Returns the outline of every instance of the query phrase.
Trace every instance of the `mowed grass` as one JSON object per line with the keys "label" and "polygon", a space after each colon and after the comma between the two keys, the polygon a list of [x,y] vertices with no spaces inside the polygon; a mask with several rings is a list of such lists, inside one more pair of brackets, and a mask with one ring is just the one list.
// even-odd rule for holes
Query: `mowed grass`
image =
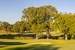
{"label": "mowed grass", "polygon": [[48,40],[44,39],[37,40],[33,39],[30,39],[26,40],[28,39],[23,40],[19,40],[5,39],[0,39],[0,50],[75,50],[75,40],[50,40],[46,39]]}

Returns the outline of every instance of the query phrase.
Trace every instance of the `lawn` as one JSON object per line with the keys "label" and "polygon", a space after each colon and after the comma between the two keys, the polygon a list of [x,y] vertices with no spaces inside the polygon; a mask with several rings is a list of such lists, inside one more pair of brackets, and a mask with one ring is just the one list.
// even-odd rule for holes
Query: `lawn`
{"label": "lawn", "polygon": [[19,40],[5,39],[0,39],[0,50],[75,50],[75,40],[49,40],[47,39],[48,40],[44,39],[36,40],[31,39],[25,40]]}

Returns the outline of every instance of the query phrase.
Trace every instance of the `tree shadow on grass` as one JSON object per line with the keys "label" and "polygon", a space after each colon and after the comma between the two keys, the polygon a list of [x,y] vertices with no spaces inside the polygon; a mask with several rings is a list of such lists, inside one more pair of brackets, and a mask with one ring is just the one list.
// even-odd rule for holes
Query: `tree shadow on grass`
{"label": "tree shadow on grass", "polygon": [[56,47],[52,45],[45,45],[40,44],[36,45],[32,45],[27,47],[18,47],[7,49],[10,50],[58,50],[59,48],[60,47]]}
{"label": "tree shadow on grass", "polygon": [[0,41],[0,45],[22,45],[27,43],[15,42],[4,42]]}
{"label": "tree shadow on grass", "polygon": [[22,45],[27,43],[15,42],[4,42],[0,41],[0,48],[5,47],[9,45]]}
{"label": "tree shadow on grass", "polygon": [[7,47],[5,46],[1,46],[0,44],[0,48]]}

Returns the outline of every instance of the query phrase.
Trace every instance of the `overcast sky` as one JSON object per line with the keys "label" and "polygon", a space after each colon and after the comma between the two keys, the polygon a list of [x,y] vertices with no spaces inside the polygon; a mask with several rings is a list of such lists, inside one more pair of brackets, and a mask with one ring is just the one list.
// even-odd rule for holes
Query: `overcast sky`
{"label": "overcast sky", "polygon": [[65,12],[73,12],[74,14],[75,10],[75,0],[0,0],[0,21],[6,21],[13,24],[14,23],[19,20],[20,20],[20,17],[21,19],[23,9],[28,7],[31,6],[39,6],[48,5],[52,5],[57,8],[58,11]]}

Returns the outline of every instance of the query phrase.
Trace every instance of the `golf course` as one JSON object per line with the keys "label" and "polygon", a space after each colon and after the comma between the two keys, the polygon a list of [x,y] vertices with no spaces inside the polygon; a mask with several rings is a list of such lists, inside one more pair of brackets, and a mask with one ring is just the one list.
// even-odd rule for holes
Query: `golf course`
{"label": "golf course", "polygon": [[75,40],[48,40],[44,39],[36,40],[32,39],[28,40],[18,40],[4,39],[0,39],[0,50],[74,50],[75,48]]}
{"label": "golf course", "polygon": [[75,0],[0,0],[0,50],[75,50],[75,5],[74,7],[75,3]]}

